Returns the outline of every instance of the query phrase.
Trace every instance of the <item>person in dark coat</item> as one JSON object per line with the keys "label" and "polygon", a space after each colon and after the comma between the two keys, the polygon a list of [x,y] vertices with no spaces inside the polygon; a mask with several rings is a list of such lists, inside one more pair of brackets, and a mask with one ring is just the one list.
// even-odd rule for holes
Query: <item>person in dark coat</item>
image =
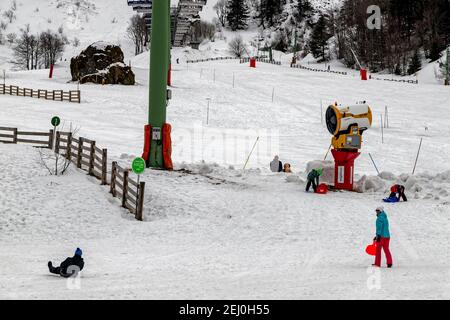
{"label": "person in dark coat", "polygon": [[69,257],[61,263],[59,267],[54,267],[51,261],[48,262],[48,266],[50,273],[59,275],[65,278],[68,278],[72,276],[77,276],[78,272],[82,270],[84,266],[84,261],[82,257],[82,250],[79,248],[77,248],[73,257]]}
{"label": "person in dark coat", "polygon": [[309,173],[307,177],[307,181],[306,192],[310,192],[309,191],[311,187],[312,186],[315,193],[317,192],[317,188],[319,185],[319,177],[323,175],[323,169],[319,168],[321,169],[314,169]]}
{"label": "person in dark coat", "polygon": [[273,160],[270,164],[270,168],[272,172],[278,172],[278,173],[283,171],[283,165],[281,161],[279,160],[279,156],[275,156]]}

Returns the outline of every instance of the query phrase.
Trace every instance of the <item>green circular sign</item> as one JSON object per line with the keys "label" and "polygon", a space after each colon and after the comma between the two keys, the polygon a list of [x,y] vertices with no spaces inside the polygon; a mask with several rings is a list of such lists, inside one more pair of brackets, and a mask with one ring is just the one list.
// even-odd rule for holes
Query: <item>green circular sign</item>
{"label": "green circular sign", "polygon": [[145,160],[139,157],[138,157],[134,159],[132,163],[132,169],[134,173],[138,175],[142,174],[145,170],[146,166],[146,164]]}
{"label": "green circular sign", "polygon": [[51,123],[54,127],[60,126],[59,125],[61,122],[60,118],[56,116],[52,118]]}

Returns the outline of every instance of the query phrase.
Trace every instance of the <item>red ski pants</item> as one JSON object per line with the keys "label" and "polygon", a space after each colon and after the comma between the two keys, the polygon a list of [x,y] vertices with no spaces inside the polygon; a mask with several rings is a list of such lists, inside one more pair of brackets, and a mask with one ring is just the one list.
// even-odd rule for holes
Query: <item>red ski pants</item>
{"label": "red ski pants", "polygon": [[381,237],[380,242],[377,243],[376,256],[375,261],[375,265],[380,266],[381,266],[381,259],[382,249],[384,250],[386,257],[387,263],[388,265],[392,265],[392,257],[391,253],[389,249],[390,238],[382,238]]}

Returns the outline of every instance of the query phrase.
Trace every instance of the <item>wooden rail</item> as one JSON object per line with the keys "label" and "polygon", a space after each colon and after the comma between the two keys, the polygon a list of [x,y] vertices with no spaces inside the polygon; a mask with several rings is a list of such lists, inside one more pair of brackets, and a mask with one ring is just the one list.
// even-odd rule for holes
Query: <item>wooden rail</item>
{"label": "wooden rail", "polygon": [[196,63],[212,61],[227,60],[231,60],[238,59],[240,58],[230,57],[217,57],[213,58],[200,59],[194,60],[187,60],[188,65],[190,62],[191,64]]}
{"label": "wooden rail", "polygon": [[[13,144],[21,143],[32,144],[36,147],[47,148],[51,149],[53,141],[54,135],[54,131],[50,130],[47,132],[32,132],[20,131],[16,128],[4,127],[0,127],[0,143]],[[46,139],[42,140],[34,137],[38,137],[40,138],[44,137]]]}
{"label": "wooden rail", "polygon": [[297,64],[297,65],[292,64],[291,67],[292,68],[294,68],[306,70],[316,72],[330,73],[335,74],[346,75],[349,73],[345,72],[337,71],[325,69],[321,69],[305,67],[305,66]]}
{"label": "wooden rail", "polygon": [[44,90],[38,89],[38,90],[26,88],[21,88],[17,86],[10,85],[0,84],[0,94],[7,95],[24,97],[28,97],[42,99],[57,101],[66,101],[78,103],[81,103],[81,92],[78,90],[71,91],[55,90]]}

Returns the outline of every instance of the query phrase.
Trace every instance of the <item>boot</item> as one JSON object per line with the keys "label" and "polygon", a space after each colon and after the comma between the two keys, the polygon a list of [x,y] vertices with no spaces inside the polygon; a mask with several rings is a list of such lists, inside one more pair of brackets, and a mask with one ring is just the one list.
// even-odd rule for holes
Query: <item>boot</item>
{"label": "boot", "polygon": [[392,268],[393,265],[392,264],[388,264],[387,268],[388,266],[388,268]]}

